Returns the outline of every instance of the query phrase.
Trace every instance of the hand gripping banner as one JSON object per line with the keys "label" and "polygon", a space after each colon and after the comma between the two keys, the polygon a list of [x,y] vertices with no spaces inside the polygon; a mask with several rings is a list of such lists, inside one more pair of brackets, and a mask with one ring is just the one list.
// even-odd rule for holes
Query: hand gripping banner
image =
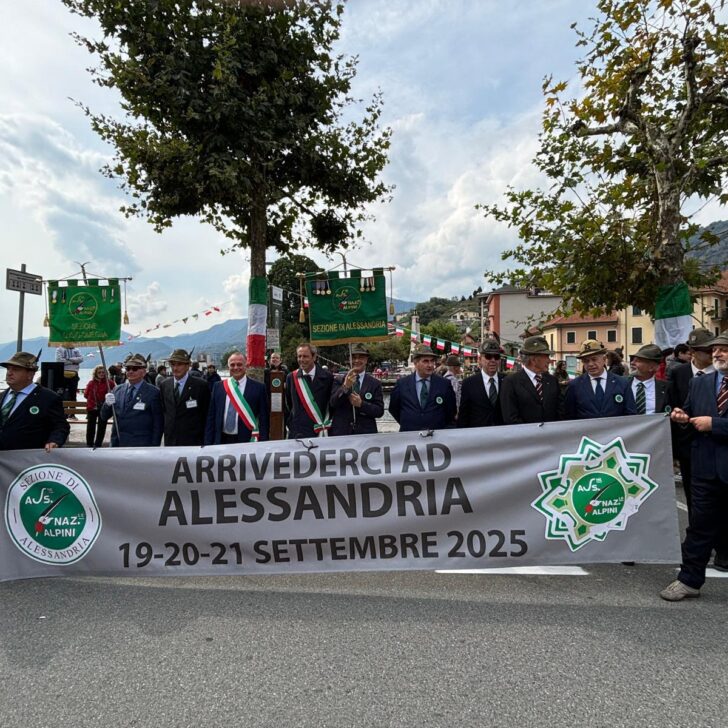
{"label": "hand gripping banner", "polygon": [[0,528],[0,580],[63,575],[167,575],[256,574],[424,569],[430,570],[633,561],[678,563],[680,555],[668,418],[658,415],[528,425],[436,431],[429,438],[411,433],[331,437],[312,450],[295,440],[194,448],[61,449],[5,452],[0,462],[0,501],[4,509],[4,527]]}

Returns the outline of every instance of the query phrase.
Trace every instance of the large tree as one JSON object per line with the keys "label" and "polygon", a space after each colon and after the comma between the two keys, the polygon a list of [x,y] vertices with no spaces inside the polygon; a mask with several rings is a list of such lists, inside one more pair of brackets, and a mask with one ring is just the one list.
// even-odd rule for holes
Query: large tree
{"label": "large tree", "polygon": [[[619,309],[632,304],[654,313],[658,293],[675,284],[703,285],[716,279],[716,270],[701,269],[689,255],[688,238],[697,231],[688,214],[699,202],[714,199],[726,203],[725,181],[728,163],[728,30],[715,15],[724,2],[684,0],[598,0],[598,16],[589,32],[577,31],[578,43],[586,52],[578,67],[577,98],[567,98],[567,84],[548,77],[544,84],[545,106],[539,152],[533,162],[550,183],[543,189],[506,191],[506,204],[482,206],[487,214],[517,229],[520,241],[502,257],[517,264],[511,271],[485,274],[492,281],[548,289],[564,296],[564,308],[582,312]],[[699,245],[709,245],[716,241],[706,234]]]}
{"label": "large tree", "polygon": [[360,113],[353,107],[350,92],[356,60],[333,54],[333,46],[339,35],[342,6],[329,0],[104,0],[62,0],[74,12],[98,20],[102,38],[76,37],[97,58],[99,65],[93,72],[97,84],[119,90],[124,118],[117,119],[87,111],[98,134],[116,148],[115,160],[104,169],[108,176],[120,179],[132,198],[123,211],[144,216],[160,231],[181,215],[197,216],[231,239],[233,247],[249,248],[251,278],[248,345],[248,357],[253,367],[263,366],[266,307],[265,257],[269,247],[281,255],[308,244],[327,252],[348,247],[357,238],[364,205],[385,197],[389,191],[377,177],[385,164],[390,132],[380,128],[381,99],[376,95]]}

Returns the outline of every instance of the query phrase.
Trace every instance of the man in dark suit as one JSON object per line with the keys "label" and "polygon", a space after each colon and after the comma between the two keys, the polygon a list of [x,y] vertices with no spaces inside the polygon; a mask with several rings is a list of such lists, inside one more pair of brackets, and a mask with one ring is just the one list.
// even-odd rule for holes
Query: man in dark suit
{"label": "man in dark suit", "polygon": [[215,383],[209,409],[204,439],[204,445],[243,443],[269,440],[269,413],[267,393],[264,384],[246,377],[247,363],[245,355],[239,352],[235,352],[228,357],[228,363],[231,379]]}
{"label": "man in dark suit", "polygon": [[462,381],[459,409],[457,419],[457,428],[483,427],[502,424],[501,408],[499,403],[504,375],[500,370],[502,350],[496,339],[485,339],[481,345],[479,359],[480,371]]}
{"label": "man in dark suit", "polygon": [[[715,336],[705,328],[695,328],[688,336],[688,343],[691,361],[674,365],[668,370],[667,393],[668,404],[673,408],[682,408],[687,398],[691,380],[695,377],[701,377],[713,372],[711,341]],[[691,509],[691,449],[694,432],[693,427],[683,427],[673,421],[671,424],[673,455],[678,461],[680,469],[683,489],[689,514]]]}
{"label": "man in dark suit", "polygon": [[682,566],[677,578],[662,591],[660,596],[668,602],[697,597],[705,580],[705,572],[712,550],[720,540],[725,529],[725,515],[728,504],[728,329],[713,340],[712,353],[714,373],[692,379],[684,407],[674,408],[670,418],[680,425],[693,427],[695,433],[692,445],[692,510],[682,549]]}
{"label": "man in dark suit", "polygon": [[147,362],[145,358],[139,354],[132,354],[125,360],[126,382],[107,394],[101,410],[101,418],[105,421],[114,416],[111,438],[111,447],[139,447],[160,446],[163,429],[163,420],[160,391],[154,386],[145,381]]}
{"label": "man in dark suit", "polygon": [[500,400],[504,424],[539,423],[560,420],[561,392],[558,380],[548,372],[550,358],[554,353],[543,336],[533,336],[526,338],[520,352],[523,366],[521,370],[506,377],[503,383]]}
{"label": "man in dark suit", "polygon": [[330,411],[333,419],[329,435],[373,434],[378,432],[376,420],[384,414],[384,403],[382,386],[379,380],[365,371],[369,358],[369,350],[361,344],[354,344],[351,353],[352,367],[346,375],[335,377],[330,402]]}
{"label": "man in dark suit", "polygon": [[300,344],[296,351],[299,368],[287,375],[285,385],[286,421],[289,439],[308,438],[327,435],[330,427],[330,421],[327,415],[333,383],[333,375],[317,363],[317,348],[306,341]]}
{"label": "man in dark suit", "polygon": [[564,407],[565,419],[586,419],[637,414],[636,406],[629,381],[626,377],[611,374],[606,371],[606,348],[597,340],[585,340],[577,356],[582,362],[584,374],[571,381],[567,388]]}
{"label": "man in dark suit", "polygon": [[0,450],[35,449],[44,448],[47,453],[55,448],[64,446],[69,433],[70,427],[64,416],[62,399],[57,393],[33,383],[33,379],[38,367],[38,358],[27,352],[18,352],[7,361],[0,364],[7,369],[6,380],[8,387],[0,401]]}
{"label": "man in dark suit", "polygon": [[418,431],[451,428],[455,426],[456,408],[455,394],[449,382],[443,377],[434,374],[436,363],[436,356],[428,346],[418,345],[413,355],[415,373],[398,380],[391,394],[389,411],[400,426],[400,431]]}
{"label": "man in dark suit", "polygon": [[191,356],[185,349],[177,349],[168,358],[173,376],[165,379],[159,385],[164,423],[164,446],[203,446],[210,399],[210,387],[207,381],[201,378],[190,376]]}
{"label": "man in dark suit", "polygon": [[662,351],[657,345],[648,344],[641,347],[632,358],[631,362],[632,372],[629,379],[638,414],[649,414],[669,412],[671,408],[667,400],[667,385],[665,381],[656,379],[655,375],[662,361]]}

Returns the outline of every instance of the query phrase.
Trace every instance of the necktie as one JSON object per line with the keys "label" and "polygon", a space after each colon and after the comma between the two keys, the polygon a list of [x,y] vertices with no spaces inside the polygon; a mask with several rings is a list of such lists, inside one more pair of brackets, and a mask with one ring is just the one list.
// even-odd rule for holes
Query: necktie
{"label": "necktie", "polygon": [[495,380],[492,376],[489,381],[488,396],[491,404],[495,405],[497,400],[498,395],[495,383]]}
{"label": "necktie", "polygon": [[695,376],[700,377],[698,376],[703,376],[704,372],[702,371],[698,371]]}
{"label": "necktie", "polygon": [[232,434],[237,432],[237,412],[235,408],[229,400],[227,410],[224,429],[226,433]]}
{"label": "necktie", "polygon": [[637,385],[636,400],[637,410],[638,414],[646,414],[646,396],[645,387],[642,382],[638,382]]}
{"label": "necktie", "polygon": [[536,374],[534,378],[535,382],[536,391],[539,399],[543,400],[543,395],[542,374]]}
{"label": "necktie", "polygon": [[425,408],[427,401],[429,392],[428,387],[428,380],[426,379],[421,380],[420,398],[420,402],[421,408]]}
{"label": "necktie", "polygon": [[360,380],[358,374],[354,382],[352,390],[354,393],[359,394],[360,392]]}
{"label": "necktie", "polygon": [[717,407],[719,415],[722,415],[725,411],[728,404],[728,376],[724,376],[717,397]]}
{"label": "necktie", "polygon": [[594,391],[595,396],[595,400],[598,408],[601,408],[604,398],[604,390],[601,383],[601,377],[596,380],[595,393]]}
{"label": "necktie", "polygon": [[127,408],[133,407],[132,406],[135,393],[135,387],[131,386],[129,386],[126,399],[126,404]]}
{"label": "necktie", "polygon": [[175,402],[179,402],[180,397],[181,387],[180,382],[177,382],[174,389],[174,396]]}
{"label": "necktie", "polygon": [[4,402],[0,411],[0,423],[4,424],[8,418],[12,410],[17,397],[18,392],[11,390],[6,397]]}

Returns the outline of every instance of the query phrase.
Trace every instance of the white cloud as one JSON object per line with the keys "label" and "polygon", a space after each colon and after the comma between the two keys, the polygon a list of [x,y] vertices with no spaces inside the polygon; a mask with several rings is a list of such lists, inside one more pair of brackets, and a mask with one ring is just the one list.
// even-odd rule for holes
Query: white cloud
{"label": "white cloud", "polygon": [[156,317],[157,318],[168,310],[168,302],[162,298],[162,288],[159,282],[153,280],[142,293],[135,294],[129,293],[127,297],[127,302],[129,315],[131,322],[131,328],[134,328],[134,318],[138,321],[148,321]]}

